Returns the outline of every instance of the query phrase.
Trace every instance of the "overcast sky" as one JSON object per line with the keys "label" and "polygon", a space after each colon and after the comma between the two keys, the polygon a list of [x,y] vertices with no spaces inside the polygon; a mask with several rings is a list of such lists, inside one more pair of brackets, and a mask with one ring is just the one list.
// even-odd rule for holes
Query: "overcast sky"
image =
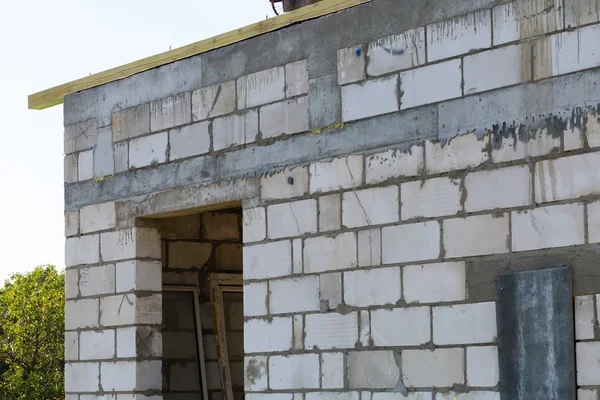
{"label": "overcast sky", "polygon": [[27,95],[39,91],[148,56],[181,46],[274,16],[268,0],[35,0],[25,1],[4,1],[0,7],[0,167],[0,209],[4,213],[0,230],[0,281],[13,272],[29,270],[40,264],[53,264],[64,269],[63,129],[61,105],[41,111],[27,110]]}

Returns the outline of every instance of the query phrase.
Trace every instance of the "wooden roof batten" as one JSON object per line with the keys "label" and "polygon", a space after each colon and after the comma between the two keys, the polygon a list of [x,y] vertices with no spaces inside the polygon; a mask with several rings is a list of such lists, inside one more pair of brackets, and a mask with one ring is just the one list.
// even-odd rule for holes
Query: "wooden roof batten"
{"label": "wooden roof batten", "polygon": [[312,19],[372,1],[373,0],[323,0],[323,1],[271,18],[197,42],[120,66],[35,93],[28,96],[28,108],[38,110],[49,108],[63,103],[64,97],[68,95],[115,81],[155,68],[254,37],[292,25],[296,23]]}

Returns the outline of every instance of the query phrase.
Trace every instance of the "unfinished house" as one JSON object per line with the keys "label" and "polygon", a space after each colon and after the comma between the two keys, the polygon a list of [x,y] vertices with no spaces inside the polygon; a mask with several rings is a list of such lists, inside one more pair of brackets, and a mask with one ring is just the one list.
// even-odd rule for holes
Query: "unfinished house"
{"label": "unfinished house", "polygon": [[245,28],[32,95],[29,107],[41,109],[64,101],[66,260],[66,400],[537,400],[598,399],[600,395],[600,331],[597,318],[600,296],[600,0],[432,0],[325,0]]}

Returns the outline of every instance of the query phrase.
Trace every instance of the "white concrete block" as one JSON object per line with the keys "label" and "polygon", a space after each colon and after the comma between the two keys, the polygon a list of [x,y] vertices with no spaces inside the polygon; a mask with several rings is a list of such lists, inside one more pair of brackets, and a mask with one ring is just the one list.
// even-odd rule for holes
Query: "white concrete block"
{"label": "white concrete block", "polygon": [[461,84],[462,80],[461,69],[461,61],[457,59],[437,64],[431,65],[400,73],[401,89],[402,95],[400,101],[402,110],[455,98],[462,96]]}
{"label": "white concrete block", "polygon": [[361,184],[363,175],[363,163],[361,155],[351,155],[347,157],[337,158],[330,161],[313,163],[309,166],[310,180],[310,193],[334,191],[342,189],[355,188]]}
{"label": "white concrete block", "polygon": [[[369,398],[365,400],[433,400],[432,399],[434,395],[430,392],[409,392],[407,396],[405,396],[401,393],[382,392],[372,393],[372,397]],[[365,398],[363,393],[363,395],[362,400],[366,399]]]}
{"label": "white concrete block", "polygon": [[403,267],[403,282],[404,298],[407,303],[437,303],[466,300],[466,276],[465,263],[461,261],[459,262],[449,262],[430,264],[409,266]]}
{"label": "white concrete block", "polygon": [[84,300],[66,301],[65,308],[65,330],[72,330],[82,328],[91,328],[98,327],[99,305],[99,299],[88,299]]}
{"label": "white concrete block", "polygon": [[319,277],[315,275],[296,278],[277,280],[273,280],[269,282],[269,309],[271,314],[293,313],[297,313],[309,311],[318,311],[320,307],[319,294]]}
{"label": "white concrete block", "polygon": [[215,151],[225,149],[234,146],[247,144],[255,142],[258,131],[258,110],[250,110],[243,114],[235,114],[215,119],[212,126],[213,132],[213,147]]}
{"label": "white concrete block", "polygon": [[[583,138],[583,134],[581,130],[577,127],[572,125],[570,119],[567,123],[567,126],[565,130],[563,130],[563,143],[564,151],[566,152],[583,148],[584,147]],[[586,133],[590,132],[590,130],[586,130]],[[588,135],[588,145],[589,143],[589,133]],[[588,118],[588,124],[590,122]]]}
{"label": "white concrete block", "polygon": [[480,171],[467,174],[465,178],[465,188],[467,193],[467,197],[465,203],[465,211],[470,212],[522,206],[526,206],[531,204],[532,193],[530,171],[529,166],[516,166],[492,170]]}
{"label": "white concrete block", "polygon": [[467,347],[466,357],[467,359],[467,385],[471,387],[492,387],[498,385],[499,381],[499,371],[498,350],[497,346],[485,346],[481,347]]}
{"label": "white concrete block", "polygon": [[261,200],[287,199],[302,196],[308,192],[308,171],[307,167],[297,167],[290,169],[286,169],[281,172],[261,177],[260,183],[261,187]]}
{"label": "white concrete block", "polygon": [[116,280],[115,269],[115,264],[109,264],[107,265],[80,269],[79,288],[81,295],[84,297],[94,296],[106,294],[111,294],[115,293],[115,284]]}
{"label": "white concrete block", "polygon": [[162,291],[162,263],[159,261],[149,261],[133,260],[117,263],[116,266],[116,292],[127,292],[135,290],[150,291]]}
{"label": "white concrete block", "polygon": [[79,294],[79,286],[78,288],[79,280],[79,269],[71,269],[65,271],[65,299],[71,299],[77,297]]}
{"label": "white concrete block", "polygon": [[285,94],[285,76],[284,67],[283,66],[261,71],[237,79],[237,102],[239,110],[256,106],[280,100],[284,98]]}
{"label": "white concrete block", "polygon": [[71,361],[79,359],[79,332],[65,332],[65,338],[64,343],[65,347],[64,351],[65,361]]}
{"label": "white concrete block", "polygon": [[368,310],[363,310],[359,312],[359,340],[362,346],[367,347],[372,346],[371,325],[370,318],[370,314]]}
{"label": "white concrete block", "polygon": [[260,130],[263,139],[275,137],[282,135],[287,135],[307,131],[309,128],[308,103],[308,97],[304,96],[297,99],[283,101],[278,103],[271,104],[260,108]]}
{"label": "white concrete block", "polygon": [[373,42],[369,43],[367,53],[368,57],[367,68],[367,72],[369,76],[377,76],[422,65],[426,63],[425,50],[425,29],[421,27],[398,34],[386,37]]}
{"label": "white concrete block", "polygon": [[100,382],[104,390],[109,391],[132,391],[136,389],[136,361],[120,361],[118,362],[105,362],[101,363]]}
{"label": "white concrete block", "polygon": [[431,340],[430,313],[430,307],[411,307],[407,308],[397,308],[390,310],[383,309],[371,311],[371,334],[374,346],[418,346],[427,343]]}
{"label": "white concrete block", "polygon": [[227,81],[222,83],[198,89],[192,93],[192,114],[194,122],[231,113],[234,111],[236,103],[236,81]]}
{"label": "white concrete block", "polygon": [[464,349],[460,348],[442,349],[431,350],[404,350],[402,353],[402,372],[404,384],[408,387],[449,387],[455,384],[463,384],[465,381],[464,372]]}
{"label": "white concrete block", "polygon": [[417,181],[402,183],[400,187],[401,199],[401,210],[402,220],[406,220],[419,217],[424,217],[429,218],[450,215],[454,215],[462,209],[461,201],[462,193],[460,182],[461,180],[443,177],[421,181]]}
{"label": "white concrete block", "polygon": [[107,202],[109,203],[94,204],[83,207],[80,211],[80,226],[82,234],[94,232],[109,229],[116,227],[116,211],[114,202]]}
{"label": "white concrete block", "polygon": [[65,391],[73,393],[84,392],[95,392],[99,390],[99,372],[100,368],[98,363],[65,363]]}
{"label": "white concrete block", "polygon": [[305,273],[321,272],[336,270],[353,268],[357,266],[356,234],[352,232],[348,232],[332,237],[318,237],[305,239],[304,248],[304,269]]}
{"label": "white concrete block", "polygon": [[80,360],[89,360],[112,359],[115,355],[115,337],[116,335],[114,330],[105,330],[101,331],[86,331],[80,333]]}
{"label": "white concrete block", "polygon": [[[542,129],[538,129],[528,142],[524,142],[511,138],[503,140],[501,147],[492,149],[492,160],[497,163],[522,159],[528,159],[532,157],[536,157],[549,154],[552,152],[558,152],[561,146],[560,137],[554,137],[548,133],[546,128]],[[516,127],[516,135],[519,135],[520,127]]]}
{"label": "white concrete block", "polygon": [[578,386],[588,386],[600,384],[600,368],[597,367],[600,362],[600,342],[578,342],[575,344],[576,352],[576,370],[577,372],[576,379]]}
{"label": "white concrete block", "polygon": [[567,246],[585,243],[584,230],[584,209],[583,204],[568,204],[564,205],[550,206],[534,209],[536,210],[512,211],[512,251],[520,251]]}
{"label": "white concrete block", "polygon": [[365,307],[376,305],[381,305],[396,304],[401,298],[400,267],[391,267],[369,270],[361,270],[344,272],[344,299],[346,304],[350,306]]}
{"label": "white concrete block", "polygon": [[309,199],[294,202],[278,204],[267,207],[267,215],[268,237],[271,239],[275,239],[287,237],[300,236],[307,233],[313,233],[317,232],[317,201],[314,199]]}
{"label": "white concrete block", "polygon": [[358,45],[347,48],[338,50],[337,55],[338,85],[342,85],[362,80],[366,78],[365,71],[365,55],[363,45]]}
{"label": "white concrete block", "polygon": [[371,184],[383,182],[389,179],[394,179],[404,177],[416,176],[420,174],[423,167],[424,158],[423,151],[423,147],[414,145],[407,151],[396,149],[374,154],[366,158],[366,183]]}
{"label": "white concrete block", "polygon": [[294,239],[292,242],[292,272],[295,274],[301,274],[303,271],[303,260],[302,239]]}
{"label": "white concrete block", "polygon": [[331,273],[327,274],[323,274],[319,275],[319,284],[320,302],[327,302],[328,309],[335,309],[338,305],[342,303],[342,296],[341,273]]}
{"label": "white concrete block", "polygon": [[535,186],[535,197],[536,203],[569,199],[600,193],[600,175],[596,173],[594,166],[600,161],[600,152],[570,156],[551,160],[536,162],[534,178]]}
{"label": "white concrete block", "polygon": [[139,168],[166,162],[167,161],[168,143],[168,132],[164,132],[162,133],[156,134],[131,140],[129,144],[129,168]]}
{"label": "white concrete block", "polygon": [[176,129],[169,130],[169,143],[170,147],[169,154],[169,160],[176,160],[199,155],[207,153],[210,148],[209,122],[202,122],[186,126]]}
{"label": "white concrete block", "polygon": [[[596,40],[600,34],[600,25],[593,25],[572,31],[564,32],[540,39],[534,43],[534,78],[537,79],[565,74],[600,66],[600,43]],[[583,52],[579,49],[587,49]]]}
{"label": "white concrete block", "polygon": [[509,250],[509,214],[498,214],[496,215],[481,215],[462,218],[447,219],[443,221],[443,240],[446,258],[463,257],[490,254],[496,254],[507,253]]}
{"label": "white concrete block", "polygon": [[319,197],[319,232],[325,232],[335,230],[339,230],[341,227],[341,199],[339,194],[333,194],[331,195]]}
{"label": "white concrete block", "polygon": [[342,221],[343,225],[350,228],[383,224],[398,222],[399,218],[399,191],[397,186],[390,186],[388,187],[374,188],[348,192],[343,193],[342,208]]}
{"label": "white concrete block", "polygon": [[497,336],[496,319],[496,311],[495,302],[488,302],[484,303],[478,303],[433,307],[433,342],[438,345],[463,344],[484,343],[490,343],[495,341]]}
{"label": "white concrete block", "polygon": [[94,264],[99,262],[99,244],[100,240],[99,235],[90,235],[78,237],[67,238],[65,242],[65,263],[66,267],[84,264]]}
{"label": "white concrete block", "polygon": [[600,242],[600,202],[595,202],[593,203],[589,203],[587,207],[588,215],[588,241],[591,243],[596,243]]}
{"label": "white concrete block", "polygon": [[243,297],[244,305],[244,316],[259,316],[268,314],[267,305],[267,292],[268,294],[267,282],[261,282],[259,283],[246,283],[244,286],[244,293]]}
{"label": "white concrete block", "polygon": [[344,387],[344,355],[341,353],[324,353],[321,357],[321,377],[322,383],[321,387],[324,389],[340,389]]}
{"label": "white concrete block", "polygon": [[587,138],[588,144],[591,147],[596,147],[600,146],[600,121],[598,121],[598,117],[593,113],[587,113],[587,122],[585,125],[585,134]]}
{"label": "white concrete block", "polygon": [[398,75],[369,80],[361,83],[341,87],[342,105],[342,121],[351,121],[374,116],[398,111],[400,107],[398,101]]}
{"label": "white concrete block", "polygon": [[358,340],[359,329],[358,326],[358,317],[356,312],[352,312],[344,315],[336,313],[316,314],[310,314],[305,316],[305,340],[304,349],[311,350],[315,348],[322,350],[327,349],[334,349],[353,348]]}
{"label": "white concrete block", "polygon": [[191,93],[188,92],[155,101],[150,104],[150,123],[151,131],[154,132],[170,128],[181,125],[187,124],[191,122]]}
{"label": "white concrete block", "polygon": [[428,174],[435,174],[474,167],[478,166],[488,160],[487,147],[490,139],[487,135],[483,139],[479,140],[475,134],[467,134],[454,137],[453,139],[443,145],[440,143],[425,142],[425,148],[427,171]]}
{"label": "white concrete block", "polygon": [[307,60],[305,59],[285,65],[286,97],[291,97],[308,93],[309,86],[308,77],[308,67]]}
{"label": "white concrete block", "polygon": [[[297,400],[294,398],[294,394],[282,393],[249,393],[245,395],[245,400]],[[220,399],[217,397],[213,397],[213,399]]]}
{"label": "white concrete block", "polygon": [[156,229],[142,228],[129,228],[127,229],[111,232],[102,233],[100,238],[102,259],[106,262],[136,258],[150,258],[159,260],[161,256],[160,232]]}
{"label": "white concrete block", "polygon": [[382,228],[382,260],[384,264],[434,259],[438,258],[440,254],[440,224],[436,221],[418,223],[396,226]]}
{"label": "white concrete block", "polygon": [[244,322],[244,350],[246,354],[266,352],[288,351],[292,348],[293,340],[292,317],[276,317],[271,320],[251,319]]}
{"label": "white concrete block", "polygon": [[274,390],[295,389],[314,389],[319,388],[319,356],[316,354],[306,354],[302,355],[278,356],[271,356],[269,359],[269,387]]}
{"label": "white concrete block", "polygon": [[292,273],[291,241],[285,241],[272,242],[264,244],[243,247],[243,277],[245,280],[250,279],[263,279],[289,275]]}
{"label": "white concrete block", "polygon": [[531,55],[529,42],[522,44],[499,48],[468,56],[464,58],[464,89],[465,95],[472,94],[526,82],[531,79]]}
{"label": "white concrete block", "polygon": [[468,53],[472,51],[491,47],[491,21],[490,10],[483,10],[428,25],[427,30],[428,45],[427,46],[427,58],[429,62],[451,57],[461,54]]}
{"label": "white concrete block", "polygon": [[381,265],[381,229],[370,229],[372,230],[358,231],[358,266],[376,266]]}
{"label": "white concrete block", "polygon": [[264,208],[243,209],[243,239],[244,243],[249,243],[266,239],[266,214]]}
{"label": "white concrete block", "polygon": [[78,154],[78,163],[77,167],[78,175],[78,181],[83,181],[91,179],[94,177],[93,168],[93,150],[89,150],[87,151],[83,151]]}
{"label": "white concrete block", "polygon": [[349,352],[347,356],[348,379],[350,388],[392,389],[396,387],[401,378],[399,365],[400,361],[399,353],[389,350],[379,350],[377,351],[359,351]]}

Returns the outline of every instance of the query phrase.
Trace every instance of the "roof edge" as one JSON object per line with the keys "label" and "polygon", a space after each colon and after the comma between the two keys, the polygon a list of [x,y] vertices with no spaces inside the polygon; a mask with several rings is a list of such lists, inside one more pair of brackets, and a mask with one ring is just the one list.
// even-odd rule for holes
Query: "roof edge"
{"label": "roof edge", "polygon": [[41,110],[63,103],[64,97],[77,92],[109,83],[164,65],[229,45],[301,22],[312,19],[372,1],[373,0],[323,0],[323,1],[256,23],[178,48],[148,57],[114,68],[85,77],[29,95],[28,100],[28,109]]}

